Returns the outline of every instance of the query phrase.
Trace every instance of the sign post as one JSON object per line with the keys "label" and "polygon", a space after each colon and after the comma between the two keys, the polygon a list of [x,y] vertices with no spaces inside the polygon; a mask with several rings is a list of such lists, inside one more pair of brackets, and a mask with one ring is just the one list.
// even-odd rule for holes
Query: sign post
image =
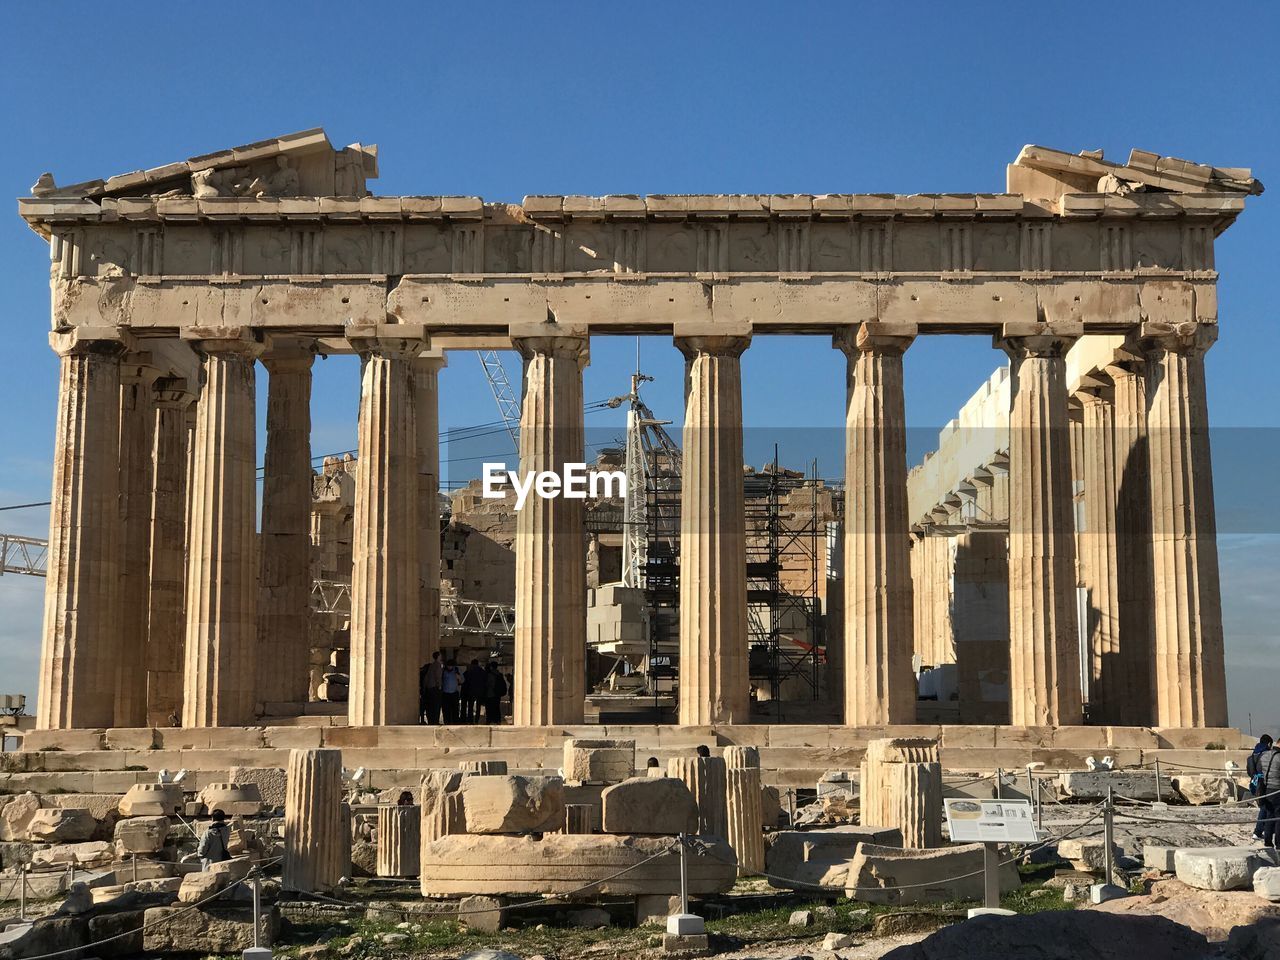
{"label": "sign post", "polygon": [[999,843],[1032,843],[1039,839],[1033,816],[1031,800],[978,800],[966,798],[949,798],[943,802],[952,842],[981,842],[984,849],[984,912],[1000,910]]}

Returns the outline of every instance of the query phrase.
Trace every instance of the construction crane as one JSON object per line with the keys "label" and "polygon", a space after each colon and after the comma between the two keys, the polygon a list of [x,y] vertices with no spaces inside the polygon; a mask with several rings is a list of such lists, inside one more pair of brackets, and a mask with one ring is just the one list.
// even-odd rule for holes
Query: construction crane
{"label": "construction crane", "polygon": [[521,414],[520,402],[508,377],[496,349],[476,351],[498,408],[500,416],[511,438],[516,451],[519,452],[519,433]]}
{"label": "construction crane", "polygon": [[641,399],[639,393],[640,385],[645,382],[653,382],[654,378],[636,371],[632,376],[630,394],[611,398],[605,404],[614,409],[628,404],[627,418],[625,471],[627,483],[624,511],[624,528],[622,582],[627,587],[644,587],[648,554],[648,543],[650,535],[649,496],[651,491],[662,491],[678,482],[682,464],[681,451],[664,428],[672,421],[658,419]]}

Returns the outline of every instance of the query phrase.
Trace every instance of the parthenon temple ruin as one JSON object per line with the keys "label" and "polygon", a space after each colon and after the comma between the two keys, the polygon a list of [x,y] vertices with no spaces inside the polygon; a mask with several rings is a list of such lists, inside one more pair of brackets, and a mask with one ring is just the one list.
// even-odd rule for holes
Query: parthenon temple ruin
{"label": "parthenon temple ruin", "polygon": [[[442,602],[454,598],[440,486],[439,375],[452,351],[517,350],[523,361],[519,432],[521,472],[559,471],[584,459],[583,377],[593,335],[648,335],[685,355],[686,375],[672,602],[672,721],[698,729],[760,723],[750,637],[750,487],[744,488],[741,358],[757,333],[823,336],[848,357],[843,486],[825,487],[809,518],[821,527],[822,557],[811,557],[823,629],[810,646],[834,729],[977,724],[1023,727],[1223,728],[1228,724],[1204,358],[1218,334],[1214,241],[1262,188],[1247,169],[1208,166],[1134,150],[1125,162],[1027,145],[1008,166],[1006,193],[770,195],[528,196],[518,205],[462,196],[373,196],[378,149],[357,143],[337,150],[318,129],[68,187],[45,173],[18,208],[50,247],[53,346],[61,365],[37,728],[255,727],[315,715],[323,683],[342,691],[328,725],[405,726],[419,723],[419,668],[442,646]],[[520,728],[599,725],[590,626],[612,580],[601,558],[621,544],[624,522],[600,534],[591,502],[532,496],[491,547],[511,593],[515,615],[510,630],[511,722]],[[914,340],[943,333],[990,337],[995,373],[942,434],[938,450],[908,472],[903,361]],[[310,408],[314,358],[345,353],[361,358],[357,453],[315,470]],[[315,659],[315,583],[342,583],[349,591],[330,678]],[[265,450],[257,450],[257,364],[267,373]],[[645,580],[610,587],[646,604]]]}

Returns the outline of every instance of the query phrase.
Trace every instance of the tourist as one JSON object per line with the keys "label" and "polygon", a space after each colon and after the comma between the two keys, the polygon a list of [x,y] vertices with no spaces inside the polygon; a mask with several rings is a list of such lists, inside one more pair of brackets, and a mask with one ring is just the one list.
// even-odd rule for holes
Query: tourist
{"label": "tourist", "polygon": [[211,822],[199,841],[197,853],[201,860],[202,868],[207,870],[212,864],[224,862],[231,859],[229,848],[229,834],[230,826],[227,822],[225,813],[219,809],[212,811]]}
{"label": "tourist", "polygon": [[422,667],[420,673],[420,707],[425,724],[439,725],[442,706],[442,684],[443,664],[441,651],[437,651],[432,654],[432,660]]}
{"label": "tourist", "polygon": [[696,754],[698,758],[708,758],[711,756],[709,748],[705,745],[698,745],[696,748]]}
{"label": "tourist", "polygon": [[652,757],[652,756],[648,758],[647,765],[647,769],[656,769],[660,767],[659,761],[657,757]]}
{"label": "tourist", "polygon": [[[1261,756],[1271,750],[1273,739],[1269,734],[1263,734],[1253,749],[1246,766],[1247,776],[1251,784],[1258,771],[1258,763]],[[1258,816],[1253,834],[1254,839],[1261,841],[1263,837],[1264,816],[1261,802],[1259,804]],[[1257,794],[1265,792],[1258,789]]]}
{"label": "tourist", "polygon": [[456,725],[459,721],[459,709],[461,697],[462,675],[455,660],[451,658],[443,668],[441,686],[443,705],[444,725]]}
{"label": "tourist", "polygon": [[1259,806],[1259,822],[1262,828],[1260,839],[1265,847],[1277,848],[1278,819],[1280,821],[1280,748],[1273,743],[1270,749],[1258,755],[1257,771],[1262,777],[1260,787],[1257,793]]}
{"label": "tourist", "polygon": [[499,669],[497,661],[490,660],[486,670],[485,704],[486,724],[502,724],[502,710],[501,701],[503,696],[507,693],[508,685]]}
{"label": "tourist", "polygon": [[414,800],[412,792],[408,790],[403,790],[400,794],[397,800],[397,806],[411,806],[414,804]]}
{"label": "tourist", "polygon": [[468,723],[479,723],[481,707],[486,697],[487,680],[485,671],[480,665],[478,659],[472,659],[463,676],[463,722]]}

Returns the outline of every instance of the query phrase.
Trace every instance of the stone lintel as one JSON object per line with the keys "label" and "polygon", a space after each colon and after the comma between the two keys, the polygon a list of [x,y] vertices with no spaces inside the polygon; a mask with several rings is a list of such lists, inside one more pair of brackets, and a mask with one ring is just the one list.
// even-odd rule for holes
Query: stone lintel
{"label": "stone lintel", "polygon": [[347,328],[346,337],[358,354],[370,353],[394,359],[414,359],[429,343],[429,339],[422,325],[414,323],[379,323],[364,325],[354,325]]}
{"label": "stone lintel", "polygon": [[181,338],[189,343],[200,353],[238,354],[255,359],[262,351],[263,345],[253,328],[246,326],[193,326],[181,329]]}
{"label": "stone lintel", "polygon": [[302,371],[310,368],[318,351],[318,344],[315,338],[307,337],[298,337],[267,332],[263,337],[263,350],[261,359],[265,367],[272,372]]}
{"label": "stone lintel", "polygon": [[1216,324],[1206,324],[1187,321],[1182,323],[1147,322],[1142,324],[1138,332],[1139,344],[1145,346],[1158,346],[1168,350],[1177,352],[1190,351],[1206,351],[1216,342],[1218,335],[1218,328]]}
{"label": "stone lintel", "polygon": [[122,355],[134,342],[128,332],[114,326],[92,326],[86,325],[49,333],[49,342],[52,349],[61,356],[77,353],[100,353],[106,355]]}

